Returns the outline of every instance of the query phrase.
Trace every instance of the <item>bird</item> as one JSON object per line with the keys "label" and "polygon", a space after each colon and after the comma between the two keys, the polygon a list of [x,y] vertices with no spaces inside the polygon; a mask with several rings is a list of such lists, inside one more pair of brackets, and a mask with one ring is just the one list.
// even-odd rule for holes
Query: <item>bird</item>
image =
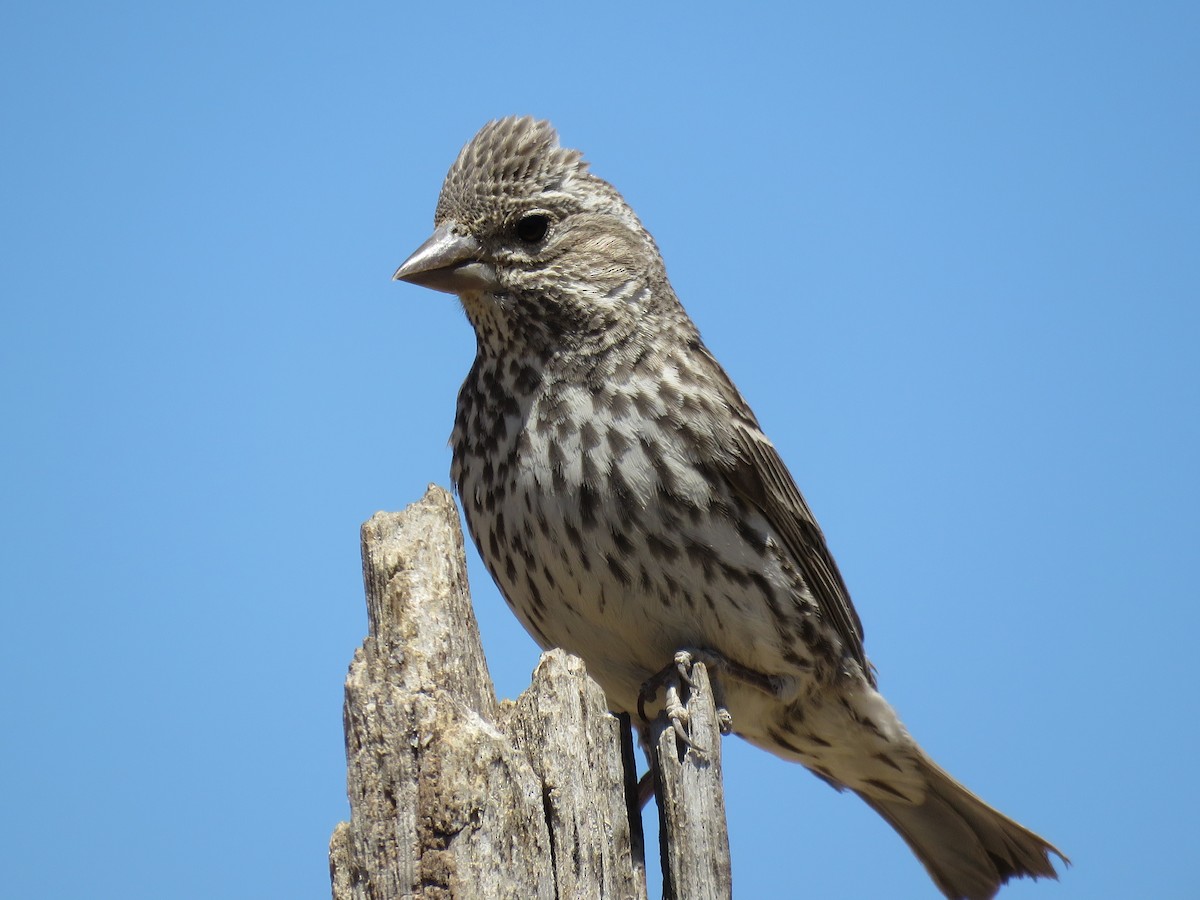
{"label": "bird", "polygon": [[490,120],[461,150],[445,177],[436,206],[433,233],[395,272],[394,279],[457,296],[476,337],[476,357],[459,392],[452,436],[452,477],[472,539],[508,605],[543,649],[562,648],[582,658],[615,712],[634,713],[645,699],[645,685],[683,651],[722,663],[722,699],[735,733],[760,748],[804,766],[837,789],[855,792],[901,835],[946,898],[988,898],[1013,877],[1058,878],[1051,853],[1070,863],[1051,843],[991,807],[939,767],[914,740],[881,692],[864,648],[863,626],[820,527],[784,461],[672,290],[657,243],[619,192],[592,171],[580,151],[562,146],[552,124],[526,115]]}

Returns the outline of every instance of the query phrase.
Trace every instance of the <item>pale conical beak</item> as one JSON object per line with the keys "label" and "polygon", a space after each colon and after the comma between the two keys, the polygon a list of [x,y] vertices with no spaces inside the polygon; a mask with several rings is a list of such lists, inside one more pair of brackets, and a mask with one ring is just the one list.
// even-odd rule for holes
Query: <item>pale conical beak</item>
{"label": "pale conical beak", "polygon": [[399,280],[441,291],[456,294],[499,291],[500,287],[494,268],[480,259],[482,249],[478,241],[453,221],[445,221],[434,232],[395,272],[393,280]]}

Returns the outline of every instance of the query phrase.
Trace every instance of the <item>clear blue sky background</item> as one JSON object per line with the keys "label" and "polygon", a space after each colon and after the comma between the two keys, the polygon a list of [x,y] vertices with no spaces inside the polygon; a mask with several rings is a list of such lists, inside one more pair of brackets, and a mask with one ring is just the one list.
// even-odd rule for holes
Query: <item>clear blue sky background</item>
{"label": "clear blue sky background", "polygon": [[[0,857],[7,896],[49,898],[326,898],[326,839],[346,811],[340,705],[343,674],[364,629],[357,528],[374,510],[400,508],[447,475],[454,396],[473,355],[473,337],[453,298],[389,282],[394,268],[427,235],[440,182],[459,147],[489,118],[515,112],[548,117],[631,202],[660,242],[677,292],[781,449],[822,522],[858,604],[883,688],[932,755],[987,799],[1060,844],[1076,861],[1059,886],[1016,886],[1004,897],[1194,897],[1198,793],[1196,699],[1200,186],[1200,7],[1193,3],[841,4],[835,11],[808,4],[500,5],[459,3],[7,3],[0,15],[2,221],[0,587],[3,615]],[[861,803],[733,739],[726,743],[727,791],[738,897],[930,897],[933,889],[900,840]],[[500,694],[515,696],[538,657],[473,557],[475,599]]]}

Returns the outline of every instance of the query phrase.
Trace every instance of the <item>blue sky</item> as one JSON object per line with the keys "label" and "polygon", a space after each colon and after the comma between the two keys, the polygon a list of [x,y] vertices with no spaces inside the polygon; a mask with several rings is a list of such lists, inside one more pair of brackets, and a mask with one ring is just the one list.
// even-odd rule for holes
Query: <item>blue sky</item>
{"label": "blue sky", "polygon": [[[456,151],[487,119],[514,112],[546,116],[624,194],[660,242],[676,290],[786,458],[821,521],[854,595],[883,689],[932,756],[988,800],[1060,845],[1076,862],[1059,885],[1017,885],[1002,897],[1185,897],[1195,892],[1197,564],[1200,184],[1200,6],[1182,3],[756,5],[568,5],[215,3],[7,4],[0,16],[3,302],[1,306],[0,595],[3,613],[0,860],[11,897],[326,898],[326,840],[346,811],[340,703],[345,669],[365,630],[357,528],[374,510],[401,508],[447,476],[454,396],[473,355],[473,337],[453,298],[389,282],[396,265],[427,235],[440,182]],[[737,896],[931,897],[929,882],[900,840],[856,798],[838,795],[803,771],[732,740],[726,743],[727,793]],[[474,596],[499,693],[516,696],[538,656],[472,556]]]}

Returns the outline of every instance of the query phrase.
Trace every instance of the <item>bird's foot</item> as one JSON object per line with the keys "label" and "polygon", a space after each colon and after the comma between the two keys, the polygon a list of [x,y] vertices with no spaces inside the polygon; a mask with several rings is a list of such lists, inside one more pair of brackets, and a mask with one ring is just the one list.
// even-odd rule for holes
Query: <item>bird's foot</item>
{"label": "bird's foot", "polygon": [[[689,715],[686,707],[680,695],[680,684],[673,679],[666,682],[664,712],[680,742],[689,747],[693,745],[687,730]],[[680,671],[679,676],[680,681],[684,681],[684,676]],[[694,686],[689,682],[685,682],[690,686]]]}
{"label": "bird's foot", "polygon": [[660,687],[665,687],[664,711],[679,739],[689,747],[693,746],[686,730],[688,713],[681,697],[681,688],[695,688],[691,671],[696,663],[703,663],[709,671],[719,729],[722,735],[732,732],[732,716],[727,707],[720,677],[720,673],[742,669],[712,650],[688,648],[678,651],[670,664],[644,682],[638,695],[638,713],[644,723],[649,721],[645,708],[647,703],[655,698]]}

